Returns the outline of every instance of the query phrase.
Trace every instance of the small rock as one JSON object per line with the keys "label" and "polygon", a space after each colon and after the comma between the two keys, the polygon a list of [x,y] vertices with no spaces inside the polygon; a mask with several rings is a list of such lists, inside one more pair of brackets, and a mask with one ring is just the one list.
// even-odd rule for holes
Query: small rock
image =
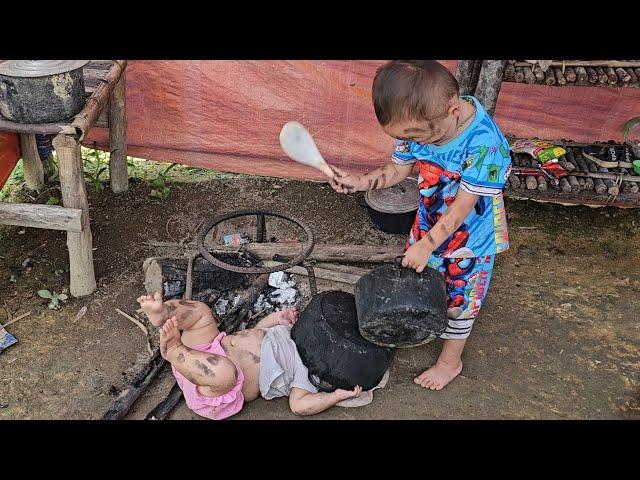
{"label": "small rock", "polygon": [[570,303],[565,303],[561,304],[561,307],[566,308],[571,308],[572,306],[572,304]]}
{"label": "small rock", "polygon": [[8,408],[9,404],[7,403],[0,403],[0,409],[3,409]]}
{"label": "small rock", "polygon": [[21,231],[20,229],[17,233],[20,235],[21,235],[25,234],[25,230],[23,228]]}

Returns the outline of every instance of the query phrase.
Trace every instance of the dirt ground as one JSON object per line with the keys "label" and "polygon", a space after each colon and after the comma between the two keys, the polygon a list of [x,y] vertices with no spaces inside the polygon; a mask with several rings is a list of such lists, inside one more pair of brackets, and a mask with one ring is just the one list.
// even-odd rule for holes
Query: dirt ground
{"label": "dirt ground", "polygon": [[[464,369],[461,376],[440,392],[420,389],[411,378],[433,363],[439,352],[439,340],[422,347],[399,350],[392,364],[389,384],[376,392],[373,404],[357,409],[336,408],[311,418],[318,419],[640,419],[640,212],[507,201],[512,249],[498,256],[489,294],[463,355]],[[146,240],[175,241],[191,237],[202,220],[215,214],[251,206],[276,209],[300,217],[312,227],[318,243],[403,244],[404,236],[378,232],[354,197],[337,195],[324,184],[223,174],[217,179],[196,183],[172,183],[170,199],[160,203],[149,201],[150,185],[134,181],[129,192],[118,197],[106,189],[101,193],[90,192],[91,219],[98,290],[89,297],[67,300],[59,310],[50,310],[36,292],[42,288],[60,293],[68,284],[66,238],[63,232],[15,227],[0,227],[0,308],[0,322],[7,323],[6,308],[15,317],[30,310],[31,314],[6,328],[20,341],[0,354],[0,419],[99,419],[148,356],[145,337],[137,327],[115,312],[116,307],[131,313],[137,309],[135,298],[144,291],[142,261],[160,252],[142,244]],[[267,402],[259,398],[246,406],[235,419],[294,419],[284,398]],[[171,377],[166,367],[127,417],[141,418],[168,393]],[[197,419],[181,402],[171,415],[173,419]],[[76,320],[76,313],[86,305],[88,313]],[[321,289],[337,288],[335,284],[319,283]]]}

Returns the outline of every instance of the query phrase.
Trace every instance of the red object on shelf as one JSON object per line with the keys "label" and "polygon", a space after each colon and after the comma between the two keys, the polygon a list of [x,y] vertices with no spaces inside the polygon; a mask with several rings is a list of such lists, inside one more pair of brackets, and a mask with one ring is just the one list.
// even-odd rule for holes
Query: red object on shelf
{"label": "red object on shelf", "polygon": [[0,132],[0,190],[7,181],[21,156],[21,153],[18,135],[14,133]]}

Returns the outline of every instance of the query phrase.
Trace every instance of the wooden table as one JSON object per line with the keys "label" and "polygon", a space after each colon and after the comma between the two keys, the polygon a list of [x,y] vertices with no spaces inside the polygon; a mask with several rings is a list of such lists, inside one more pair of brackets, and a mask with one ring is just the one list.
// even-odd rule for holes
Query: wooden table
{"label": "wooden table", "polygon": [[35,139],[35,134],[54,134],[53,145],[58,157],[60,186],[64,206],[14,203],[0,203],[0,224],[6,224],[66,231],[69,254],[70,293],[77,297],[92,294],[96,288],[92,250],[92,237],[90,228],[88,203],[83,172],[83,161],[80,147],[82,141],[93,126],[109,127],[110,147],[110,184],[114,194],[128,190],[128,181],[126,151],[125,60],[94,61],[84,67],[86,102],[81,112],[68,121],[44,124],[23,124],[12,122],[0,117],[0,131],[17,132],[20,137],[26,184],[28,189],[37,190],[44,185],[44,174]]}

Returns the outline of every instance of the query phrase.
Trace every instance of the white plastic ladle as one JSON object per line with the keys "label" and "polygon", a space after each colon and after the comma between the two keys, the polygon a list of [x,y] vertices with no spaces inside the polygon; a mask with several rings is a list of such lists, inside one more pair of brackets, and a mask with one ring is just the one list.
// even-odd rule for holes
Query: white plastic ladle
{"label": "white plastic ladle", "polygon": [[304,126],[295,121],[291,121],[284,124],[279,136],[280,143],[283,150],[289,157],[299,163],[313,167],[321,171],[330,178],[335,178],[336,173],[326,162],[320,153],[313,139]]}

